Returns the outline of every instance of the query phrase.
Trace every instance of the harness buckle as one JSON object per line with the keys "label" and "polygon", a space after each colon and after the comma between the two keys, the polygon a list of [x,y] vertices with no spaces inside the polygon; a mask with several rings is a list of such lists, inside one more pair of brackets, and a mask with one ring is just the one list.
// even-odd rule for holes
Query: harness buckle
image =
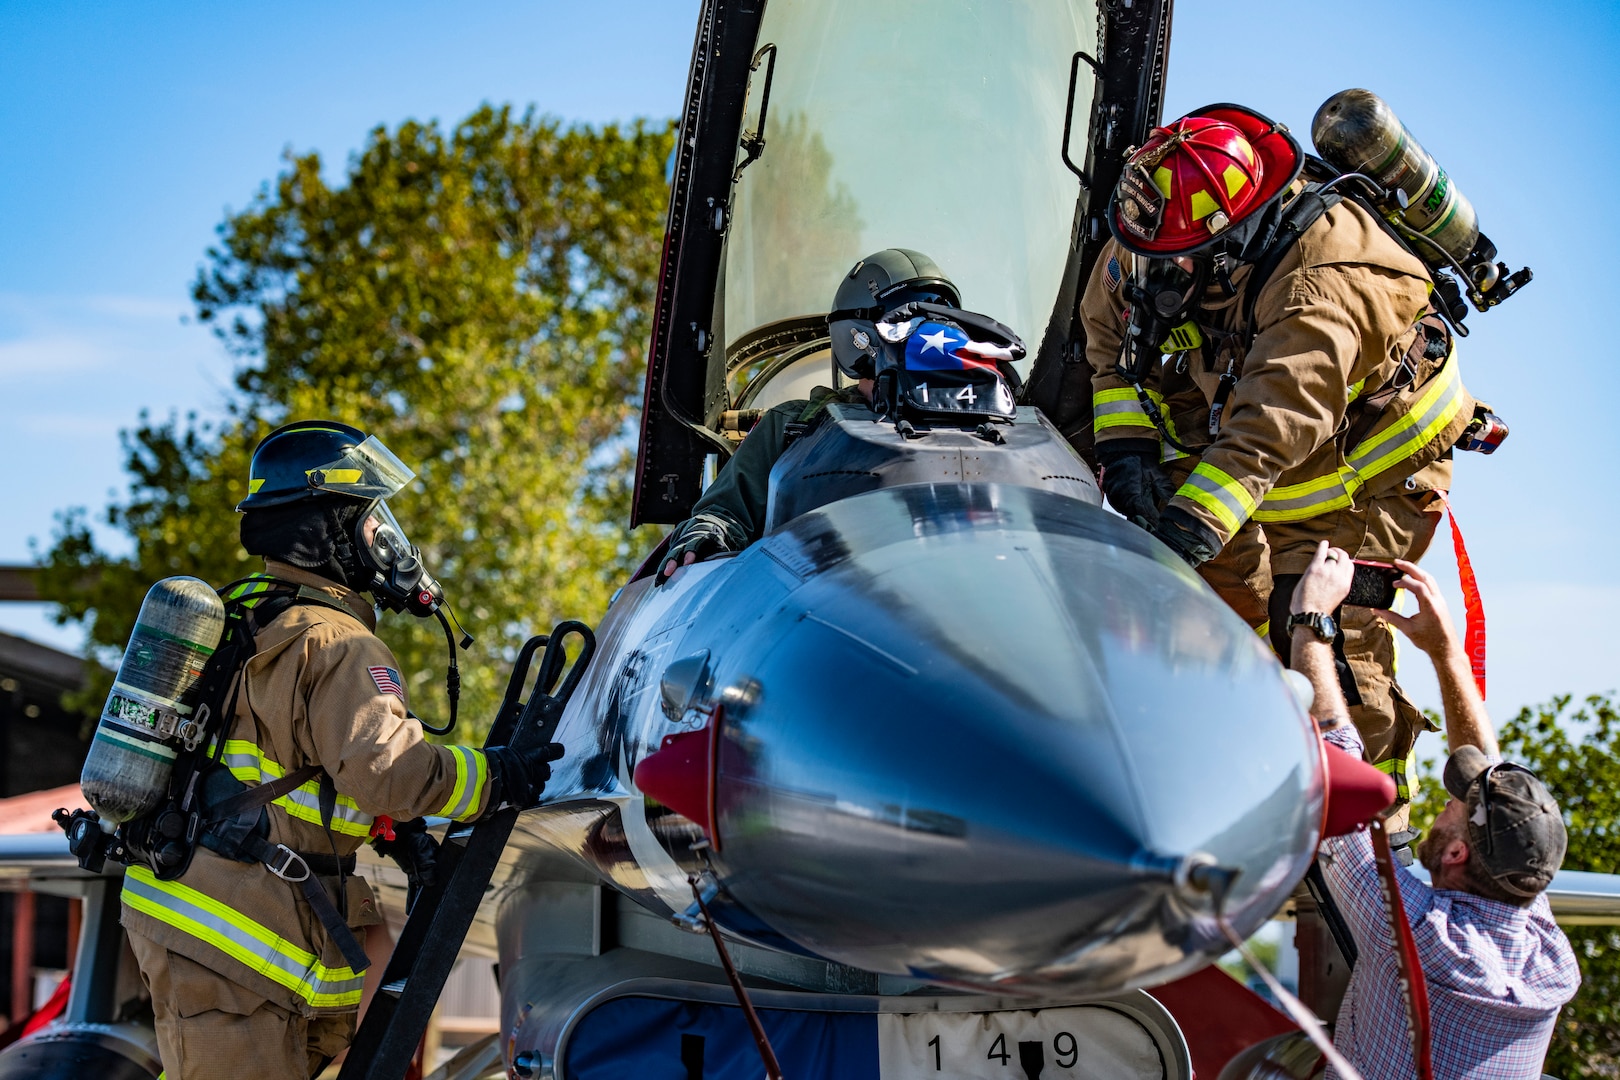
{"label": "harness buckle", "polygon": [[[311,876],[310,868],[301,855],[283,844],[277,844],[274,851],[264,860],[264,864],[271,873],[281,879],[290,883],[301,883]],[[301,875],[293,876],[291,876],[301,870]]]}

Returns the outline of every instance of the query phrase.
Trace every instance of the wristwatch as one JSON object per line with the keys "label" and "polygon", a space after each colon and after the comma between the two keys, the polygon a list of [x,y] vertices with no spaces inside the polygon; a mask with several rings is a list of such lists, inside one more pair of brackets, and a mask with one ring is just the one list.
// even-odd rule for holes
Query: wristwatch
{"label": "wristwatch", "polygon": [[1338,626],[1329,614],[1307,612],[1290,615],[1287,621],[1287,629],[1290,635],[1296,626],[1306,626],[1322,641],[1331,643],[1338,635]]}

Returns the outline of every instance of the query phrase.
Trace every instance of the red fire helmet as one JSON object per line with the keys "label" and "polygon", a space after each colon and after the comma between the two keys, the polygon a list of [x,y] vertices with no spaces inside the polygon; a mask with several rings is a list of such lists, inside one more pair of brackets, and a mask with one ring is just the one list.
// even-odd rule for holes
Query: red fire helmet
{"label": "red fire helmet", "polygon": [[1210,245],[1236,225],[1274,202],[1300,173],[1305,156],[1285,127],[1239,105],[1218,104],[1201,108],[1152,132],[1144,146],[1130,154],[1113,195],[1107,216],[1113,236],[1130,251],[1150,257],[1182,256]]}

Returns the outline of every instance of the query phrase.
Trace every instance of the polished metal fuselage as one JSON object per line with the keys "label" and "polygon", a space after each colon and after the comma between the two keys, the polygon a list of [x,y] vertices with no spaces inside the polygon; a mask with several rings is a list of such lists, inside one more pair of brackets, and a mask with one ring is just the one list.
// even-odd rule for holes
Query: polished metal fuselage
{"label": "polished metal fuselage", "polygon": [[[645,577],[624,587],[598,630],[599,649],[557,732],[566,750],[540,808],[522,816],[498,886],[513,905],[535,881],[605,881],[650,911],[678,921],[693,903],[688,875],[707,871],[720,889],[711,906],[725,932],[744,942],[877,974],[984,992],[1064,1000],[1164,982],[1224,952],[1210,897],[1176,878],[1194,859],[1239,872],[1225,908],[1238,933],[1248,934],[1279,907],[1309,861],[1323,810],[1320,753],[1315,733],[1265,645],[1188,569],[1142,531],[1101,509],[1087,469],[1042,419],[1026,413],[1016,446],[975,439],[976,465],[961,450],[964,431],[939,432],[939,454],[916,453],[934,434],[904,441],[912,466],[874,469],[867,490],[806,509],[742,553],[688,567],[662,588]],[[640,793],[634,767],[671,735],[704,727],[719,724],[712,834]],[[1042,488],[1038,469],[1027,484],[984,479],[1043,454],[1061,454],[1070,493]],[[666,708],[661,676],[678,660],[699,673],[688,710]],[[852,415],[825,426],[816,439],[871,440],[895,428]],[[817,461],[815,444],[785,457],[773,484],[790,485],[796,461]]]}

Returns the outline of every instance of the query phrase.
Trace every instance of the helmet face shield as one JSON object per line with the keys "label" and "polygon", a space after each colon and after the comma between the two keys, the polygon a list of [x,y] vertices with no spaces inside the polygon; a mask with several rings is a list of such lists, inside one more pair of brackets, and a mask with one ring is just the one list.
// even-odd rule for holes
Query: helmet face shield
{"label": "helmet face shield", "polygon": [[402,561],[413,557],[414,547],[407,539],[404,530],[385,501],[379,500],[371,509],[360,525],[360,548],[374,569],[387,573]]}
{"label": "helmet face shield", "polygon": [[415,477],[415,473],[374,436],[369,436],[360,443],[347,450],[339,457],[307,471],[309,486],[322,492],[350,496],[365,500],[384,499],[398,493]]}

